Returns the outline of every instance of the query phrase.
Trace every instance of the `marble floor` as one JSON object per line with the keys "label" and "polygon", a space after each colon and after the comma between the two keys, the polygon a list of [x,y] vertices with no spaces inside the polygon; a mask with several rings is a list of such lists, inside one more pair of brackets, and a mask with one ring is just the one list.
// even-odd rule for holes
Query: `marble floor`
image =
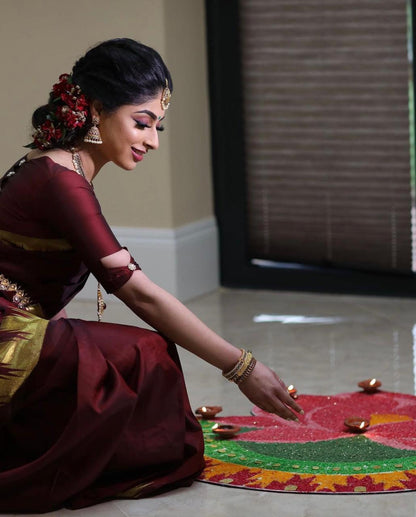
{"label": "marble floor", "polygon": [[[293,383],[301,393],[332,394],[354,390],[358,380],[370,377],[380,377],[386,390],[415,394],[416,350],[416,299],[365,297],[266,291],[222,289],[191,301],[187,304],[202,320],[234,344],[251,348],[255,356],[273,368],[288,384]],[[391,516],[402,517],[416,516],[416,492],[375,495],[318,495],[282,494],[222,487],[196,482],[192,487],[178,490],[149,499],[134,501],[116,501],[77,511],[61,510],[47,514],[51,516],[96,517],[188,517],[270,516],[295,517],[356,516],[378,517]],[[192,407],[206,404],[223,406],[223,415],[232,414],[249,415],[251,404],[242,395],[236,386],[229,383],[212,367],[205,364],[185,351],[180,351]],[[135,324],[136,318],[118,302],[110,300],[104,320]],[[94,304],[83,301],[74,301],[68,311],[70,316],[94,319]]]}

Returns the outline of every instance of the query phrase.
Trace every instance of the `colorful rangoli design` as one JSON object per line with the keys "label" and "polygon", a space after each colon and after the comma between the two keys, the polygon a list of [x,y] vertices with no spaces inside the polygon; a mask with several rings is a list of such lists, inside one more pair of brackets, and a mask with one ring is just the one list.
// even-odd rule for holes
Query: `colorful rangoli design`
{"label": "colorful rangoli design", "polygon": [[[372,394],[360,392],[326,396],[300,395],[298,401],[305,411],[299,423],[286,421],[254,407],[252,416],[233,416],[201,421],[205,437],[206,467],[199,480],[222,485],[269,491],[308,493],[360,493],[391,492],[416,490],[416,396],[380,391]],[[370,426],[364,434],[352,434],[344,425],[344,420],[351,416],[360,416],[370,421]],[[240,432],[232,439],[219,439],[211,430],[215,422],[241,426]]]}

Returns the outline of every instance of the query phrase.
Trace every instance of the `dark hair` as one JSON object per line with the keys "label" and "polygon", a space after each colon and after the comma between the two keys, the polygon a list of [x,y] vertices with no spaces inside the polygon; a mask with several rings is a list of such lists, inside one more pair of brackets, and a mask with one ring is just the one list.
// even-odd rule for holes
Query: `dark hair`
{"label": "dark hair", "polygon": [[[122,105],[131,104],[141,104],[152,98],[167,85],[172,91],[172,82],[170,73],[158,52],[144,44],[128,38],[118,38],[102,42],[91,49],[74,64],[71,74],[73,84],[78,86],[89,101],[99,101],[106,112],[113,112]],[[69,130],[63,126],[63,136],[50,142],[52,147],[68,148],[81,140],[91,126],[91,117],[89,116],[86,125]],[[32,115],[32,124],[35,129],[41,126],[56,110],[56,100],[51,96],[48,104],[38,108]],[[61,122],[54,122],[55,126]]]}
{"label": "dark hair", "polygon": [[140,104],[152,98],[165,87],[167,78],[169,88],[172,89],[170,73],[159,54],[153,49],[131,39],[124,38],[106,41],[89,50],[86,55],[76,62],[72,71],[73,82],[81,87],[82,92],[90,99],[101,101],[104,111],[111,112],[123,105],[130,104]]}

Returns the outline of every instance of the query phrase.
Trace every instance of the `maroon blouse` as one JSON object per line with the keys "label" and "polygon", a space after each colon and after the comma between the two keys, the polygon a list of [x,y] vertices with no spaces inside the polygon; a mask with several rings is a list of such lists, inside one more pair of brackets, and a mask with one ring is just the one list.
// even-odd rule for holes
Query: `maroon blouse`
{"label": "maroon blouse", "polygon": [[106,269],[100,262],[100,258],[119,251],[121,247],[102,214],[100,206],[91,185],[77,173],[58,164],[46,156],[28,161],[21,159],[3,177],[0,193],[0,273],[16,283],[28,293],[34,303],[40,303],[47,318],[51,317],[67,304],[84,285],[91,271],[108,292],[115,292],[129,279],[133,272],[127,267]]}

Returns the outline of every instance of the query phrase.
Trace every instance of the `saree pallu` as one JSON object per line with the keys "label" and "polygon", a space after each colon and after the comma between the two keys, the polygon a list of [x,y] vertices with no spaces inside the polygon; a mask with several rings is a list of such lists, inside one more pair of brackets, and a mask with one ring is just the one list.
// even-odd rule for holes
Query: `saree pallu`
{"label": "saree pallu", "polygon": [[150,495],[179,486],[189,485],[203,467],[203,441],[200,427],[191,410],[175,345],[155,332],[130,326],[70,319],[47,321],[15,308],[10,302],[0,298],[0,444],[0,512],[47,512],[61,507],[80,508],[113,498],[136,498]]}

